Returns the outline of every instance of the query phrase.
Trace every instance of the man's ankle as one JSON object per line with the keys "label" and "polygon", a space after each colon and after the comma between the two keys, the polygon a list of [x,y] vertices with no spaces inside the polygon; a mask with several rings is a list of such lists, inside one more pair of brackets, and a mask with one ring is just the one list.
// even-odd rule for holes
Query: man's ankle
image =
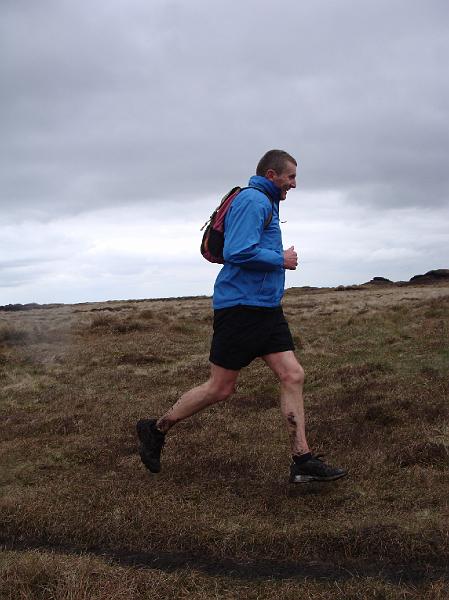
{"label": "man's ankle", "polygon": [[161,433],[159,434],[164,435],[166,434],[166,431],[162,431],[158,424],[158,421],[155,422],[154,427],[157,433]]}
{"label": "man's ankle", "polygon": [[292,456],[293,462],[298,465],[302,464],[306,462],[313,457],[311,452],[306,452],[308,453],[300,454],[296,454]]}

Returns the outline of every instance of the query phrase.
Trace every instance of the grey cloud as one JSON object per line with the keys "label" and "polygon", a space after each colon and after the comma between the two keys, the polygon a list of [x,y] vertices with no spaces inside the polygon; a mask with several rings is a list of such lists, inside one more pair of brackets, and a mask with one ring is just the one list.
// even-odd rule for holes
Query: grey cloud
{"label": "grey cloud", "polygon": [[[23,267],[27,267],[29,266],[42,264],[42,257],[37,258],[33,257],[29,257],[25,258],[20,258],[8,260],[0,260],[0,272],[11,269],[17,269]],[[49,261],[47,260],[44,259],[44,263],[45,262]]]}
{"label": "grey cloud", "polygon": [[13,261],[2,261],[0,264],[0,287],[5,288],[13,288],[38,281],[40,277],[49,271],[48,265],[42,263],[31,258]]}
{"label": "grey cloud", "polygon": [[449,11],[446,2],[432,0],[426,4],[414,1],[363,3],[354,1],[299,3],[283,1],[261,6],[259,1],[244,1],[230,11],[228,3],[112,1],[84,5],[71,0],[2,4],[2,96],[0,157],[1,203],[11,216],[51,219],[96,208],[164,198],[173,205],[184,196],[223,192],[230,184],[245,182],[260,155],[271,146],[285,147],[300,160],[299,183],[306,190],[332,189],[341,191],[352,202],[378,206],[440,205],[448,200],[448,84],[445,63],[449,43],[445,28]]}

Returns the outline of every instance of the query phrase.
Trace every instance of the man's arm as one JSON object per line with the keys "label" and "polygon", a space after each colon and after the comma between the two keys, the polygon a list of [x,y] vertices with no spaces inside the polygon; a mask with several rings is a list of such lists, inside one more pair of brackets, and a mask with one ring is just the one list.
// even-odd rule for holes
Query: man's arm
{"label": "man's arm", "polygon": [[226,221],[224,251],[223,255],[225,261],[239,266],[243,268],[266,271],[275,270],[284,267],[284,257],[283,252],[260,247],[260,240],[264,229],[264,225],[272,210],[270,201],[258,192],[250,192],[241,198],[237,197],[233,202]]}

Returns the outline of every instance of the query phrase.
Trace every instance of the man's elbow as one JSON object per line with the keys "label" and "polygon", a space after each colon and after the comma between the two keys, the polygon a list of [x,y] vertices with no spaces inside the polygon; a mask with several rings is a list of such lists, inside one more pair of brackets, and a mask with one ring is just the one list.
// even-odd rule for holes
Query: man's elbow
{"label": "man's elbow", "polygon": [[239,254],[224,251],[223,254],[223,258],[226,263],[228,263],[237,265],[241,265],[245,263],[246,261],[244,257],[243,257]]}
{"label": "man's elbow", "polygon": [[227,248],[225,245],[223,252],[223,257],[226,262],[237,264],[243,264],[249,261],[254,257],[254,253],[247,251],[236,251],[231,248]]}

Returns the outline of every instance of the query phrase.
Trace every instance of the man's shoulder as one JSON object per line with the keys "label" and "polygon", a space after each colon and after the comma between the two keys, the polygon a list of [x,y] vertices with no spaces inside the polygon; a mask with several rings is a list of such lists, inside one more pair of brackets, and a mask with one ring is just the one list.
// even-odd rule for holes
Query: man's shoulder
{"label": "man's shoulder", "polygon": [[256,208],[261,209],[266,209],[268,206],[271,210],[272,201],[269,197],[264,191],[254,187],[247,187],[243,188],[233,202],[233,204],[240,205],[250,205]]}

